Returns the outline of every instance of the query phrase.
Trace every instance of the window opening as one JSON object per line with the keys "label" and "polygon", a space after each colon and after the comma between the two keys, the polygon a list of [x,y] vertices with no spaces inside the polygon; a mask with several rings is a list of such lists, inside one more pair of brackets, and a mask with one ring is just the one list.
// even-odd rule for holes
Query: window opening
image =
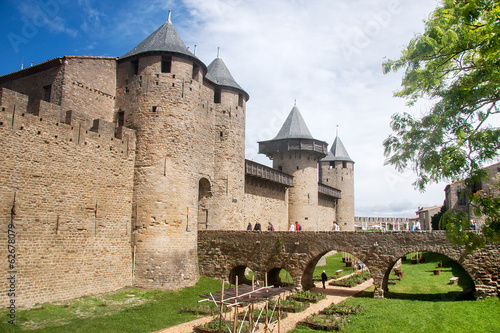
{"label": "window opening", "polygon": [[172,61],[171,57],[162,57],[161,70],[162,73],[171,73],[171,67]]}
{"label": "window opening", "polygon": [[47,102],[50,102],[51,96],[51,85],[48,85],[43,87],[43,100]]}
{"label": "window opening", "polygon": [[214,93],[214,103],[221,103],[221,91],[220,89],[216,89]]}
{"label": "window opening", "polygon": [[139,60],[135,60],[131,61],[132,76],[137,76],[139,71]]}

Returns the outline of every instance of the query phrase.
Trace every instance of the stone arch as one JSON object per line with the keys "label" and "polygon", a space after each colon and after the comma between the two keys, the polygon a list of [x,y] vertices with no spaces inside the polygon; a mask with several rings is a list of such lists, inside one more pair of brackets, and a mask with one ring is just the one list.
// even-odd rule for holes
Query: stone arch
{"label": "stone arch", "polygon": [[294,284],[293,278],[291,274],[283,267],[274,267],[267,271],[267,277],[268,285],[271,286],[271,285],[278,286],[282,286],[288,281],[282,281],[279,275],[280,275],[281,270],[284,269],[289,274],[292,279],[293,280],[289,283]]}
{"label": "stone arch", "polygon": [[[416,249],[409,250],[397,251],[396,257],[389,261],[388,260],[388,265],[385,271],[384,276],[381,282],[381,288],[384,293],[388,291],[388,286],[389,276],[394,266],[399,259],[402,258],[408,254],[414,252],[428,252],[443,255],[450,259],[456,263],[468,274],[472,281],[472,290],[463,291],[470,292],[475,292],[476,281],[475,281],[473,272],[468,269],[468,265],[464,265],[464,257],[462,252],[458,255],[453,251],[447,251],[441,247],[427,246],[417,246]],[[406,252],[402,254],[401,252]]]}
{"label": "stone arch", "polygon": [[231,284],[235,284],[236,282],[236,276],[238,276],[238,284],[244,284],[251,285],[251,280],[247,279],[245,275],[245,272],[247,268],[248,268],[253,271],[255,276],[255,271],[254,271],[248,266],[243,264],[234,267],[230,270],[229,275],[229,283]]}
{"label": "stone arch", "polygon": [[209,209],[210,199],[212,196],[211,189],[211,185],[210,181],[206,178],[201,178],[198,183],[198,229],[208,229],[209,225]]}
{"label": "stone arch", "polygon": [[370,263],[365,262],[366,258],[363,254],[359,253],[351,248],[344,248],[341,246],[336,245],[332,245],[323,249],[315,254],[311,254],[302,271],[299,281],[302,288],[306,290],[310,289],[314,287],[313,276],[314,271],[317,264],[320,259],[326,254],[331,251],[344,252],[351,254],[365,264],[366,269],[370,270]]}

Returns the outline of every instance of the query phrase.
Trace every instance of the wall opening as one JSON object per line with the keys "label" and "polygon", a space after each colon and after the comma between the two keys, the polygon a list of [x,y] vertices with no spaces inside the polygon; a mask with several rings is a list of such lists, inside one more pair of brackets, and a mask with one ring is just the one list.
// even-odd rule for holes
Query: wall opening
{"label": "wall opening", "polygon": [[425,252],[415,252],[409,253],[396,261],[387,271],[383,281],[384,297],[390,298],[411,299],[427,301],[452,301],[474,299],[473,294],[475,290],[474,282],[468,273],[459,263],[442,254],[423,251]]}
{"label": "wall opening", "polygon": [[294,284],[293,279],[289,273],[285,269],[281,268],[274,268],[267,273],[267,278],[268,286],[281,287],[293,286]]}
{"label": "wall opening", "polygon": [[217,88],[216,88],[214,92],[214,103],[221,103],[221,90]]}
{"label": "wall opening", "polygon": [[161,67],[161,72],[164,73],[171,73],[172,62],[172,58],[167,56],[162,56]]}
{"label": "wall opening", "polygon": [[202,177],[199,182],[198,199],[198,229],[208,229],[209,225],[209,202],[212,195],[211,192],[211,185],[208,179]]}
{"label": "wall opening", "polygon": [[327,277],[327,281],[325,285],[327,289],[336,287],[337,286],[342,287],[347,284],[356,283],[362,283],[370,278],[370,272],[364,263],[358,258],[347,252],[340,252],[332,250],[321,254],[312,260],[310,262],[303,273],[301,284],[304,289],[310,289],[313,287],[323,288],[321,276],[324,270]]}
{"label": "wall opening", "polygon": [[136,60],[131,61],[131,76],[137,76],[139,72],[139,61],[138,59]]}
{"label": "wall opening", "polygon": [[252,280],[252,276],[254,276],[254,272],[249,268],[246,266],[241,265],[234,268],[230,271],[229,278],[229,283],[231,284],[235,284],[236,282],[236,276],[238,276],[238,284],[244,284],[251,285]]}
{"label": "wall opening", "polygon": [[47,85],[43,87],[43,101],[50,102],[51,98],[51,91],[52,85]]}

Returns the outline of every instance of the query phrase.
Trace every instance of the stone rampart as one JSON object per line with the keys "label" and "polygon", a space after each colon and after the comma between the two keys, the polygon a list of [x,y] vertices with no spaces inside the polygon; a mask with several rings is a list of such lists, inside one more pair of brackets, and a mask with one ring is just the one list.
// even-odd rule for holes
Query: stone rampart
{"label": "stone rampart", "polygon": [[[132,284],[131,217],[134,160],[135,156],[135,133],[129,129],[110,130],[112,124],[97,122],[102,126],[91,130],[92,120],[76,112],[66,113],[60,106],[40,101],[32,114],[27,112],[27,96],[5,89],[0,89],[0,155],[2,159],[0,166],[0,252],[0,266],[0,304],[8,304],[14,299],[17,306],[32,306],[37,303],[63,300],[89,294],[113,290]],[[15,275],[14,283],[5,278]],[[15,292],[7,292],[14,286]]]}

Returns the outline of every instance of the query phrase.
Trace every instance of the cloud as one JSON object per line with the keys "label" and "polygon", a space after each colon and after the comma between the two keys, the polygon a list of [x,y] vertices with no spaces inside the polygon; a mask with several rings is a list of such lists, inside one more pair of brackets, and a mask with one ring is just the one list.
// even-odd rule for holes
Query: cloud
{"label": "cloud", "polygon": [[208,64],[214,57],[218,45],[222,48],[221,55],[236,80],[251,96],[247,106],[246,157],[267,165],[272,164],[266,157],[257,154],[257,142],[274,137],[296,101],[313,137],[332,143],[339,124],[339,134],[351,157],[355,160],[356,214],[380,214],[387,217],[402,213],[404,217],[412,217],[419,203],[428,201],[430,205],[439,204],[443,201],[442,184],[423,195],[415,191],[412,185],[415,177],[412,173],[399,174],[392,167],[384,166],[383,141],[391,132],[389,126],[392,114],[407,110],[404,100],[393,98],[392,93],[400,87],[401,73],[383,76],[381,67],[384,57],[398,57],[402,46],[424,27],[423,21],[437,4],[437,0],[425,0],[417,2],[395,1],[333,1],[328,0],[306,1],[284,0],[269,1],[259,0],[242,1],[236,0],[184,0],[185,5],[190,14],[191,32],[182,37],[187,44],[198,44],[198,56]]}

